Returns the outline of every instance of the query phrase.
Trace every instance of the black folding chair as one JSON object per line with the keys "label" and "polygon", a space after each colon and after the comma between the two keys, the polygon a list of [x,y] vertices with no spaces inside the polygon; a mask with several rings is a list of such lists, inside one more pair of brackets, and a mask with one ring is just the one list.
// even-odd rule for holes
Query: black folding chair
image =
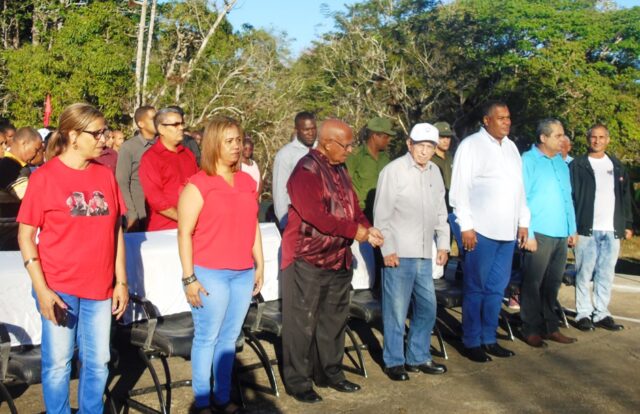
{"label": "black folding chair", "polygon": [[[41,383],[41,347],[38,345],[24,345],[11,347],[10,339],[7,328],[4,324],[0,323],[0,398],[7,403],[10,413],[14,414],[18,413],[14,400],[10,392],[10,388],[22,386],[25,387]],[[105,407],[108,412],[115,414],[117,411],[108,389],[105,389]],[[72,378],[77,378],[79,369],[79,363],[76,350],[74,357],[75,362],[71,375]],[[110,368],[114,368],[117,364],[118,358],[117,352],[111,348],[111,353]]]}

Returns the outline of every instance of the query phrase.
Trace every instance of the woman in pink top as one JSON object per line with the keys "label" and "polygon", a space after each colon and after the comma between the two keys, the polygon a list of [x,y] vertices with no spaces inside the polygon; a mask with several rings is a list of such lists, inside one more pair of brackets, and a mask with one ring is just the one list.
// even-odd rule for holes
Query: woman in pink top
{"label": "woman in pink top", "polygon": [[261,174],[259,168],[257,164],[253,158],[254,148],[254,144],[250,137],[246,136],[244,140],[243,145],[241,170],[249,174],[256,182],[256,186],[258,193],[258,197],[260,197],[262,190],[262,184]]}
{"label": "woman in pink top", "polygon": [[195,330],[191,353],[192,367],[192,386],[195,398],[194,408],[197,413],[211,413],[211,377],[214,376],[213,405],[220,411],[226,413],[240,412],[240,408],[230,400],[231,373],[235,356],[235,342],[239,334],[252,296],[260,291],[263,281],[263,257],[260,231],[257,217],[258,207],[255,181],[240,169],[243,131],[238,122],[228,117],[219,117],[212,120],[205,129],[202,145],[201,171],[190,178],[178,200],[178,238],[185,293],[191,306]]}

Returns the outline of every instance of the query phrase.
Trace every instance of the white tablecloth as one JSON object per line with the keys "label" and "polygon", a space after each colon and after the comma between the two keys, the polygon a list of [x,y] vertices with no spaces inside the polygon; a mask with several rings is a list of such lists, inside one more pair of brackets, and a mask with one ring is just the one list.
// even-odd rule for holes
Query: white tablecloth
{"label": "white tablecloth", "polygon": [[[166,315],[191,311],[185,297],[181,281],[182,273],[177,244],[177,230],[160,231],[141,233],[129,233],[125,235],[127,266],[127,274],[130,292],[147,299],[153,303],[160,315]],[[262,291],[265,300],[272,300],[280,298],[278,278],[278,253],[281,237],[274,223],[260,223],[265,264],[265,282]],[[142,309],[137,306],[129,306],[124,318],[125,323],[145,318]]]}
{"label": "white tablecloth", "polygon": [[0,255],[0,320],[8,329],[12,346],[21,345],[38,345],[41,341],[41,319],[36,307],[36,302],[32,295],[32,284],[27,272],[23,265],[22,255],[17,251],[2,251]]}
{"label": "white tablecloth", "polygon": [[[142,233],[129,233],[125,235],[128,283],[130,291],[151,301],[162,316],[190,310],[183,291],[181,280],[182,272],[178,252],[176,230]],[[10,335],[12,346],[34,344],[41,344],[41,320],[32,291],[31,281],[24,267],[20,252],[0,252],[0,321],[7,326]],[[266,300],[273,300],[280,297],[278,276],[278,253],[280,246],[280,235],[275,225],[271,223],[262,223],[261,227],[265,265],[265,281],[262,293]],[[125,314],[125,323],[142,318],[143,314],[140,308],[130,306]]]}

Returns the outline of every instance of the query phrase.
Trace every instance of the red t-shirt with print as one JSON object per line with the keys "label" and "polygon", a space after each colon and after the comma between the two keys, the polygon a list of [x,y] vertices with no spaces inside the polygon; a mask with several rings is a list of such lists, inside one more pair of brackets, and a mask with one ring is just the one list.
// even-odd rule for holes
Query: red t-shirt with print
{"label": "red t-shirt with print", "polygon": [[31,177],[16,221],[41,229],[38,235],[38,253],[47,285],[54,290],[86,299],[103,300],[111,297],[113,288],[115,256],[115,245],[120,217],[127,212],[113,173],[106,167],[92,162],[85,170],[77,170],[67,166],[56,156],[36,170]]}
{"label": "red t-shirt with print", "polygon": [[199,191],[204,201],[193,235],[193,260],[196,265],[212,269],[221,269],[242,270],[252,268],[254,264],[252,253],[256,233],[258,206],[257,199],[256,184],[252,177],[241,171],[234,173],[234,185],[230,186],[221,176],[209,176],[204,171],[200,171],[189,180]]}

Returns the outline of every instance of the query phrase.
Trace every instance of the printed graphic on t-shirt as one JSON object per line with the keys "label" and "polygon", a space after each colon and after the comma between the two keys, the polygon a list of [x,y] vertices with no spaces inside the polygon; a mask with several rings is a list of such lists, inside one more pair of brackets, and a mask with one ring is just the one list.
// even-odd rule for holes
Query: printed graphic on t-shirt
{"label": "printed graphic on t-shirt", "polygon": [[70,216],[104,216],[109,215],[109,206],[105,199],[104,194],[100,191],[93,191],[90,199],[88,203],[83,192],[78,191],[74,192],[67,198],[66,203],[70,210]]}

